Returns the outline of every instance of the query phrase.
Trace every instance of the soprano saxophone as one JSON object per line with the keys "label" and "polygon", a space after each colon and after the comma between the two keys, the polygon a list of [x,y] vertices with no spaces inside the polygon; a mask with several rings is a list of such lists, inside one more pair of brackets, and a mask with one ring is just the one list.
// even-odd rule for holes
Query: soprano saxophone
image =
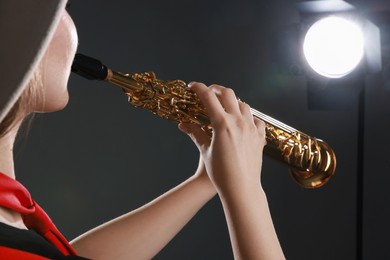
{"label": "soprano saxophone", "polygon": [[[100,61],[82,54],[76,54],[72,67],[72,71],[88,79],[101,80],[107,81],[120,87],[128,97],[128,102],[135,107],[147,109],[160,117],[171,121],[180,122],[193,123],[198,125],[206,132],[211,135],[212,131],[209,119],[204,107],[195,93],[186,88],[186,83],[180,80],[159,80],[153,72],[139,73],[123,73],[115,71],[102,64]],[[270,117],[252,108],[251,109],[253,116],[265,121],[266,139],[265,154],[285,163],[289,166],[289,171],[293,179],[300,185],[306,188],[315,188],[320,187],[326,183],[334,174],[336,166],[336,158],[334,153],[330,146],[322,140],[312,137]]]}

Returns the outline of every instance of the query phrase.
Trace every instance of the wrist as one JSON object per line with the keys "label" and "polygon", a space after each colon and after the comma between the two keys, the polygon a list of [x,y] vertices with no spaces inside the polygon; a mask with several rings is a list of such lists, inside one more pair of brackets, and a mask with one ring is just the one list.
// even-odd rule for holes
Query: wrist
{"label": "wrist", "polygon": [[189,178],[189,181],[194,183],[195,185],[199,186],[199,188],[205,192],[207,192],[214,196],[217,192],[217,191],[214,185],[211,181],[207,174],[208,173],[200,174],[198,172],[193,175],[193,176]]}
{"label": "wrist", "polygon": [[262,187],[260,180],[244,181],[237,181],[233,183],[229,183],[224,185],[219,185],[216,189],[221,199],[228,199],[228,200],[232,199],[236,200],[243,199],[249,199],[254,197],[252,196],[254,196],[266,199],[266,195]]}

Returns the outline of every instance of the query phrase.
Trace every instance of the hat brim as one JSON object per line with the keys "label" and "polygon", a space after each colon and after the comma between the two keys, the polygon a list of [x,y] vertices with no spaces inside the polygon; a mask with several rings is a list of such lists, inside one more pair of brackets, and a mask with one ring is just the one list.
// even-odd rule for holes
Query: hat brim
{"label": "hat brim", "polygon": [[30,79],[41,58],[45,52],[60,19],[66,4],[67,0],[36,0],[32,1],[20,0],[2,0],[0,3],[0,33],[2,37],[0,51],[0,123],[20,96]]}

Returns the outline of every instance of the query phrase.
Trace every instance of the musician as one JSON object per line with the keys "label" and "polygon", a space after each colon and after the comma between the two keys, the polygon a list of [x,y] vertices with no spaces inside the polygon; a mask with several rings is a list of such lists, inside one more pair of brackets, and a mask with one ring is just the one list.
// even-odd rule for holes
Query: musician
{"label": "musician", "polygon": [[260,182],[263,148],[265,144],[265,127],[263,122],[252,117],[248,104],[238,102],[233,90],[217,85],[208,87],[201,83],[192,82],[189,87],[198,95],[208,112],[213,130],[212,139],[198,127],[190,124],[179,124],[179,129],[190,137],[201,153],[199,166],[194,175],[176,187],[144,206],[94,229],[68,243],[24,186],[16,180],[13,158],[13,145],[22,121],[29,115],[36,112],[51,112],[63,109],[68,101],[67,83],[73,58],[78,44],[75,25],[65,9],[66,0],[42,0],[36,1],[2,0],[0,10],[2,19],[0,28],[4,43],[1,49],[0,69],[2,76],[0,99],[0,259],[150,259],[160,251],[196,213],[201,207],[217,194],[221,200],[225,214],[235,258],[240,259],[283,259],[284,257],[274,229],[265,194]]}

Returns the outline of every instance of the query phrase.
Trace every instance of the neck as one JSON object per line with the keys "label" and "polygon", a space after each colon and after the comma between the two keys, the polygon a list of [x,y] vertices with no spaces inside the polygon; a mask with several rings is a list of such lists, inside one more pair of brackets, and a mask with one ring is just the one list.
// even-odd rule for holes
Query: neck
{"label": "neck", "polygon": [[0,139],[0,172],[4,173],[10,177],[15,179],[14,161],[13,158],[13,149],[16,136],[19,126],[15,126],[4,136]]}
{"label": "neck", "polygon": [[[19,124],[14,127],[4,136],[0,140],[0,172],[10,177],[15,179],[15,175],[13,155],[13,150],[14,144],[18,130],[20,125]],[[24,224],[20,213],[13,211],[3,207],[0,207],[0,221],[11,226],[22,229],[26,229]]]}

